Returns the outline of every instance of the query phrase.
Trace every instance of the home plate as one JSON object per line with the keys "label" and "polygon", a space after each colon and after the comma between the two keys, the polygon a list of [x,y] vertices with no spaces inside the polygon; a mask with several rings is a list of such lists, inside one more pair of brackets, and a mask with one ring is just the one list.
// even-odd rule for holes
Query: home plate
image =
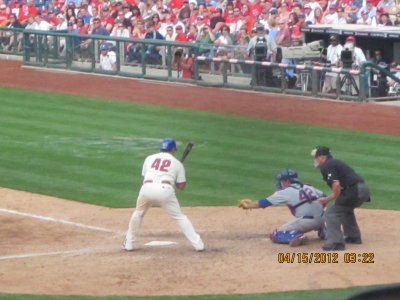
{"label": "home plate", "polygon": [[149,246],[165,246],[170,245],[177,244],[176,242],[168,241],[152,241],[147,243],[144,245]]}

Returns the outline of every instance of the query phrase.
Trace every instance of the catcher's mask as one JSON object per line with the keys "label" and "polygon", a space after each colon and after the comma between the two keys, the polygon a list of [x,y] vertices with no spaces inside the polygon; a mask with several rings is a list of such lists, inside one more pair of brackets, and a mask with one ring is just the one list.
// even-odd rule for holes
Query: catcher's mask
{"label": "catcher's mask", "polygon": [[170,138],[164,138],[161,143],[160,148],[161,151],[169,151],[175,148],[176,148],[176,143],[174,139]]}
{"label": "catcher's mask", "polygon": [[285,169],[278,173],[275,178],[276,180],[276,186],[278,189],[282,189],[282,187],[280,182],[283,180],[290,180],[291,183],[297,183],[302,184],[301,180],[298,177],[298,175],[296,171],[292,169]]}

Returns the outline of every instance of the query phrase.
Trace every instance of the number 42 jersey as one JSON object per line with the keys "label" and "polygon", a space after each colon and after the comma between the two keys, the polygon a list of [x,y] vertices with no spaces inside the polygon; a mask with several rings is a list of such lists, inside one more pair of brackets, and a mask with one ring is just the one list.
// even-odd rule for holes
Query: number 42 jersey
{"label": "number 42 jersey", "polygon": [[323,192],[317,189],[312,186],[306,184],[302,185],[294,183],[288,186],[282,190],[277,191],[272,195],[267,197],[267,200],[273,205],[286,204],[294,216],[299,217],[310,216],[314,217],[318,217],[322,215],[324,209],[322,205],[316,200],[320,197],[325,196]]}
{"label": "number 42 jersey", "polygon": [[142,170],[142,175],[145,181],[152,181],[155,183],[160,183],[163,181],[168,181],[172,184],[186,182],[185,171],[183,164],[171,154],[167,152],[161,152],[149,156],[145,159]]}

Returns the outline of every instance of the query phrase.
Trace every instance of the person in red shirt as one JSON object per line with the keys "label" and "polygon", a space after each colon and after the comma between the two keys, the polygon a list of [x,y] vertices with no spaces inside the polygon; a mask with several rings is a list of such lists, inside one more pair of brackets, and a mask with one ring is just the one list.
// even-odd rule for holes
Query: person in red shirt
{"label": "person in red shirt", "polygon": [[177,10],[179,10],[183,5],[183,0],[171,0],[169,4],[169,8],[174,11]]}
{"label": "person in red shirt", "polygon": [[7,6],[5,4],[1,4],[0,7],[0,26],[5,26],[8,22],[9,17],[9,13],[7,11]]}
{"label": "person in red shirt", "polygon": [[33,15],[34,16],[38,15],[38,11],[34,4],[34,0],[27,0],[27,2],[20,7],[18,15],[18,19],[21,23],[25,21],[28,17],[29,15]]}
{"label": "person in red shirt", "polygon": [[176,35],[175,40],[175,41],[186,42],[187,42],[187,36],[185,32],[184,34],[183,27],[181,25],[177,25],[175,28]]}
{"label": "person in red shirt", "polygon": [[114,25],[114,19],[111,15],[110,9],[107,7],[103,7],[102,10],[100,19],[101,23],[101,25],[111,32],[112,29]]}
{"label": "person in red shirt", "polygon": [[173,64],[177,67],[178,73],[178,78],[179,76],[180,71],[181,73],[181,77],[187,79],[192,79],[193,77],[193,58],[189,56],[190,57],[185,57],[182,47],[175,50],[174,59]]}

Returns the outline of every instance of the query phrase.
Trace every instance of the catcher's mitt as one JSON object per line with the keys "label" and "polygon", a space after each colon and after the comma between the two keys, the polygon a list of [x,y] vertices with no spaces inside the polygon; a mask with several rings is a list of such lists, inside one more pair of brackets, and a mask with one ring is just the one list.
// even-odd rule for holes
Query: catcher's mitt
{"label": "catcher's mitt", "polygon": [[239,208],[248,209],[250,204],[253,202],[251,199],[242,199],[238,201],[238,206]]}

